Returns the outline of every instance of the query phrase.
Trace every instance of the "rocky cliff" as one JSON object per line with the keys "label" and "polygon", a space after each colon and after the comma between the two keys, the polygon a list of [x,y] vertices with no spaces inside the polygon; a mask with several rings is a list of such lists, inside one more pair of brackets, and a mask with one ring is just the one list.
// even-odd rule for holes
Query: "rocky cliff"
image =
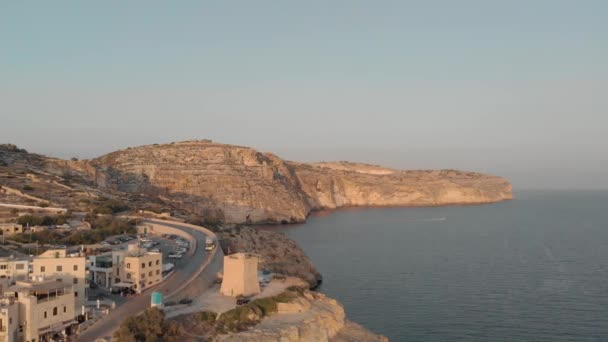
{"label": "rocky cliff", "polygon": [[389,341],[386,337],[374,334],[362,327],[347,320],[342,306],[335,300],[318,293],[308,292],[303,297],[284,305],[285,309],[280,306],[278,314],[265,318],[251,330],[225,335],[220,335],[216,340],[223,342],[252,342],[257,341],[278,342],[303,341],[346,342],[356,341],[361,342],[382,342]]}
{"label": "rocky cliff", "polygon": [[79,162],[78,171],[87,174],[100,187],[161,197],[191,211],[226,222],[235,223],[287,223],[304,221],[311,210],[352,206],[418,206],[485,203],[495,202],[511,198],[511,184],[504,178],[476,173],[451,170],[423,171],[403,171],[388,169],[377,166],[342,162],[306,164],[286,161],[270,153],[262,153],[250,148],[216,143],[209,141],[188,141],[176,143],[143,146],[117,151],[89,161]]}

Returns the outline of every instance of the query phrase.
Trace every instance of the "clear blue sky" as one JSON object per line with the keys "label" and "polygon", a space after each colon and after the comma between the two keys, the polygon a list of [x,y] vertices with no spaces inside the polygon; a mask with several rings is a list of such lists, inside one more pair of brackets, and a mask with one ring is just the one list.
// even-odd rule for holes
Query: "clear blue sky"
{"label": "clear blue sky", "polygon": [[495,173],[509,177],[517,187],[608,188],[608,1],[527,0],[523,1],[348,1],[97,1],[6,1],[0,2],[0,139],[51,156],[88,158],[128,146],[200,138],[251,146],[294,160],[354,160],[404,168],[456,168]]}

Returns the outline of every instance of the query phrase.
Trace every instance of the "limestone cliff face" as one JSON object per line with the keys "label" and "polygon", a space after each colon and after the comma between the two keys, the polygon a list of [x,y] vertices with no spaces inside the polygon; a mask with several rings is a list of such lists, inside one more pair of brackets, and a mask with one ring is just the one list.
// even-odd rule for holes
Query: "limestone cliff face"
{"label": "limestone cliff face", "polygon": [[508,181],[502,178],[471,172],[465,172],[454,170],[414,171],[399,171],[366,165],[347,163],[337,164],[298,164],[296,168],[298,177],[303,190],[309,199],[309,205],[315,209],[335,208],[347,206],[430,206],[452,204],[471,204],[496,202],[512,198],[511,187]]}
{"label": "limestone cliff face", "polygon": [[410,206],[489,203],[511,198],[511,185],[503,178],[475,173],[449,170],[435,171],[398,171],[370,165],[346,163],[326,163],[306,164],[285,161],[272,154],[258,152],[250,148],[215,143],[208,141],[187,141],[178,143],[144,146],[118,151],[87,162],[78,170],[88,172],[90,177],[100,186],[128,192],[157,195],[174,202],[187,209],[231,223],[284,223],[304,221],[312,209],[336,208],[346,206]]}
{"label": "limestone cliff face", "polygon": [[211,215],[227,222],[291,222],[302,221],[310,210],[303,192],[301,192],[289,165],[273,154],[263,154],[249,148],[197,141],[138,147],[111,153],[89,162],[96,168],[95,180],[99,186],[114,188],[122,191],[155,194],[180,202],[186,208],[207,216]]}

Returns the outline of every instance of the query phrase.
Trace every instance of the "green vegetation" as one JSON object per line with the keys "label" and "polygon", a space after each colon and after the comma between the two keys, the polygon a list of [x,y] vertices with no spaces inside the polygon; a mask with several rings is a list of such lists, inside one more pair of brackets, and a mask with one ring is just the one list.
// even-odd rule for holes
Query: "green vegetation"
{"label": "green vegetation", "polygon": [[[45,230],[33,233],[24,233],[12,235],[9,239],[22,243],[37,242],[40,244],[57,244],[72,245],[91,244],[98,243],[111,236],[125,233],[128,234],[136,234],[135,221],[129,220],[129,221],[112,217],[93,217],[91,221],[91,230],[68,231],[60,230]],[[38,222],[39,217],[31,215],[23,215],[20,219],[26,216],[34,217],[33,221],[27,222]],[[53,224],[62,224],[60,223],[50,223]]]}
{"label": "green vegetation", "polygon": [[108,199],[104,199],[101,204],[97,205],[93,210],[93,214],[102,214],[109,215],[117,213],[128,210],[129,208],[124,202],[117,200]]}
{"label": "green vegetation", "polygon": [[35,189],[31,186],[26,184],[27,185],[23,185],[22,188],[22,189],[26,191],[31,191]]}
{"label": "green vegetation", "polygon": [[119,219],[112,217],[105,217],[101,218],[98,218],[91,223],[93,229],[89,230],[79,231],[71,235],[65,240],[65,244],[72,245],[89,244],[98,243],[111,236],[121,234],[136,234],[137,230],[135,227],[135,221]]}
{"label": "green vegetation", "polygon": [[177,324],[165,321],[165,317],[164,312],[156,308],[151,308],[144,311],[140,316],[133,316],[123,320],[119,328],[114,334],[114,338],[119,342],[147,342],[168,341],[166,342],[176,341],[175,336],[179,334],[179,327]]}
{"label": "green vegetation", "polygon": [[242,331],[256,324],[265,317],[277,312],[277,304],[290,302],[301,294],[303,290],[299,288],[295,291],[288,290],[274,297],[270,297],[257,299],[247,304],[225,312],[218,317],[216,321],[216,328],[218,332],[231,332]]}
{"label": "green vegetation", "polygon": [[197,316],[200,321],[207,322],[215,322],[215,321],[217,317],[217,313],[208,311],[198,312]]}
{"label": "green vegetation", "polygon": [[37,226],[41,226],[58,225],[65,224],[67,220],[72,215],[46,215],[42,216],[30,214],[21,216],[17,219],[17,223],[22,225]]}

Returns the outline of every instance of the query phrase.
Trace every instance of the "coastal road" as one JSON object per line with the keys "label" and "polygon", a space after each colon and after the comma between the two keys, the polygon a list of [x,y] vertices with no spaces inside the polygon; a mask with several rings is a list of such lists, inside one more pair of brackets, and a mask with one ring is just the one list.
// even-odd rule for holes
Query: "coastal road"
{"label": "coastal road", "polygon": [[141,294],[129,300],[112,311],[106,316],[78,336],[77,341],[87,342],[102,338],[110,341],[113,333],[119,326],[123,319],[139,314],[150,306],[150,294],[155,291],[162,292],[166,299],[177,300],[191,296],[190,298],[201,294],[210,287],[205,284],[210,284],[223,263],[221,249],[215,248],[213,252],[207,254],[204,249],[206,236],[215,237],[213,233],[201,227],[169,221],[157,220],[143,220],[142,223],[151,223],[177,229],[187,233],[195,238],[197,247],[193,254],[175,263],[175,272],[168,279],[157,285],[146,290]]}

